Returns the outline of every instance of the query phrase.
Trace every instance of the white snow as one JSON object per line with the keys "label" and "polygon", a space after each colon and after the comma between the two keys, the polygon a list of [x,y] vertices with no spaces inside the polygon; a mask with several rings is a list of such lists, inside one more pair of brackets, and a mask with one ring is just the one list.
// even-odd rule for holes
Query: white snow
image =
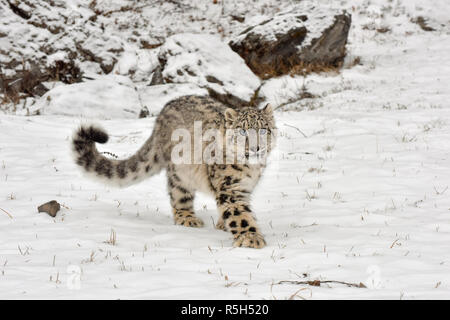
{"label": "white snow", "polygon": [[85,82],[62,86],[58,86],[49,91],[34,105],[27,112],[33,114],[37,112],[44,115],[62,115],[91,118],[115,119],[120,118],[137,118],[142,107],[140,103],[138,94],[132,81],[127,77],[115,75],[99,76],[97,79]]}
{"label": "white snow", "polygon": [[144,106],[148,108],[150,115],[155,116],[159,113],[164,105],[170,101],[179,97],[187,95],[208,95],[208,91],[193,84],[189,83],[184,83],[180,84],[168,84],[148,86],[143,86],[139,88],[139,92],[141,100]]}
{"label": "white snow", "polygon": [[[164,174],[127,189],[113,189],[87,180],[78,173],[70,152],[70,137],[80,121],[75,115],[91,116],[111,134],[110,142],[98,148],[125,157],[133,154],[151,133],[155,118],[131,119],[117,107],[114,119],[106,120],[108,103],[129,108],[144,105],[157,112],[177,87],[165,94],[163,86],[147,87],[139,83],[125,90],[130,83],[122,79],[124,94],[106,89],[117,80],[101,78],[84,83],[83,91],[64,89],[58,107],[71,115],[56,114],[56,104],[39,116],[0,115],[0,299],[122,298],[155,299],[287,299],[300,289],[296,298],[315,299],[449,299],[450,293],[450,70],[448,60],[450,34],[447,17],[441,14],[450,8],[447,1],[434,1],[433,5],[415,1],[371,1],[344,1],[343,6],[352,12],[352,26],[349,37],[347,66],[338,74],[321,74],[304,77],[283,77],[266,81],[261,89],[274,105],[279,129],[278,147],[264,176],[254,195],[252,204],[268,246],[259,250],[232,247],[231,235],[213,228],[217,215],[213,199],[200,195],[195,202],[196,210],[205,223],[204,229],[191,229],[173,225]],[[312,280],[317,279],[364,283],[369,288],[356,288],[333,284],[318,287],[277,283],[283,280]],[[54,198],[64,206],[55,218],[37,212],[37,206]],[[434,22],[435,32],[426,32],[409,20],[420,15]],[[303,88],[317,98],[290,103]],[[369,4],[378,7],[383,14],[382,21],[378,16],[365,10]],[[80,100],[99,103],[98,108],[81,109]],[[370,26],[387,25],[391,30],[382,34]],[[361,65],[349,66],[355,57],[360,57]],[[111,244],[112,229],[116,235],[116,245]],[[203,90],[193,86],[185,90]]]}

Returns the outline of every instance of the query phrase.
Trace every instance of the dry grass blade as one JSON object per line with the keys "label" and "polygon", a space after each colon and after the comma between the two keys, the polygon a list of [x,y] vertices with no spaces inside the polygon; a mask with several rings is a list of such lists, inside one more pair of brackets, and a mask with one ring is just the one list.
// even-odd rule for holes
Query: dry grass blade
{"label": "dry grass blade", "polygon": [[397,242],[401,239],[397,239],[391,244],[390,248],[392,249],[394,246],[395,244],[396,246]]}
{"label": "dry grass blade", "polygon": [[103,242],[111,245],[116,245],[117,241],[116,233],[114,229],[111,229],[111,231],[109,239]]}
{"label": "dry grass blade", "polygon": [[307,290],[311,290],[307,288],[302,288],[298,290],[287,299],[290,300],[294,300],[295,297],[298,297],[303,300],[307,300],[303,297],[298,295],[299,292],[302,291]]}
{"label": "dry grass blade", "polygon": [[284,125],[295,129],[300,133],[306,138],[308,138],[308,136],[304,133],[297,127],[290,125],[286,123],[284,123]]}
{"label": "dry grass blade", "polygon": [[13,219],[13,217],[10,213],[5,210],[1,208],[0,209],[1,210],[8,215],[10,219]]}

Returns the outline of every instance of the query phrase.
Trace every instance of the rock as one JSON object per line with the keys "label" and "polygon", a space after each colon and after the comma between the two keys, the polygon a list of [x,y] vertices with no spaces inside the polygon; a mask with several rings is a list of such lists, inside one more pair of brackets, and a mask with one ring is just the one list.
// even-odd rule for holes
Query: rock
{"label": "rock", "polygon": [[57,201],[53,200],[51,201],[46,203],[38,207],[38,212],[45,212],[49,214],[50,216],[55,217],[61,206],[60,205]]}
{"label": "rock", "polygon": [[145,105],[141,110],[139,114],[139,118],[142,119],[140,118],[145,118],[149,116],[150,114],[150,113],[147,107]]}
{"label": "rock", "polygon": [[351,22],[351,15],[341,10],[332,9],[310,2],[306,1],[300,3],[295,9],[277,14],[272,18],[246,29],[237,37],[229,43],[230,47],[240,55],[257,75],[264,79],[290,73],[295,67],[299,71],[304,68],[311,71],[332,67],[333,68],[340,67],[343,62],[346,53],[345,48],[349,29]]}
{"label": "rock", "polygon": [[64,83],[69,84],[81,82],[82,78],[82,73],[78,66],[74,62],[73,60],[64,59],[56,60],[49,63],[46,69],[46,73],[49,80],[53,80],[60,81]]}
{"label": "rock", "polygon": [[427,21],[428,20],[421,16],[417,16],[419,17],[411,18],[411,22],[418,24],[421,29],[428,32],[431,31],[435,31],[437,30],[433,28],[428,25]]}
{"label": "rock", "polygon": [[48,74],[42,72],[37,65],[32,63],[29,68],[19,71],[12,76],[6,77],[1,77],[0,82],[0,91],[6,93],[6,96],[13,100],[17,99],[23,94],[30,96],[41,96],[49,90],[41,83],[49,78]]}
{"label": "rock", "polygon": [[161,47],[158,57],[161,66],[162,76],[164,83],[191,83],[208,90],[209,94],[219,100],[227,104],[234,106],[241,106],[251,103],[256,91],[260,85],[260,80],[247,66],[242,58],[232,50],[216,36],[204,34],[190,34],[179,34],[169,37]]}
{"label": "rock", "polygon": [[162,70],[161,66],[157,66],[153,72],[152,74],[152,78],[150,84],[150,86],[164,84],[163,76],[162,74]]}
{"label": "rock", "polygon": [[245,16],[243,15],[231,15],[231,17],[232,19],[241,23],[243,23],[245,20]]}

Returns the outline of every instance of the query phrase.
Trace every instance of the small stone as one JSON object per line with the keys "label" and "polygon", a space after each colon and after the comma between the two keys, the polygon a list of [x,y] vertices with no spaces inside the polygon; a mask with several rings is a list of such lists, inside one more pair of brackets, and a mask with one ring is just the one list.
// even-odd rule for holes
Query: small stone
{"label": "small stone", "polygon": [[50,216],[55,217],[61,206],[60,205],[57,201],[53,200],[52,201],[45,203],[38,207],[38,212],[45,212],[49,214]]}
{"label": "small stone", "polygon": [[144,105],[140,112],[139,117],[140,118],[145,118],[149,116],[150,114],[150,113],[147,107],[145,106]]}

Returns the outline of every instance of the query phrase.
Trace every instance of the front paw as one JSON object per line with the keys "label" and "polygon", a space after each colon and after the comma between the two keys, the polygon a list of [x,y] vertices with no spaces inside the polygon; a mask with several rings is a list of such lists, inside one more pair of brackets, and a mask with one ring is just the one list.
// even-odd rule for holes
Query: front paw
{"label": "front paw", "polygon": [[264,238],[261,234],[253,232],[248,232],[238,236],[234,241],[233,244],[234,247],[239,247],[258,248],[263,248],[266,244]]}
{"label": "front paw", "polygon": [[187,227],[194,227],[199,228],[204,226],[204,222],[199,218],[194,216],[178,216],[180,217],[175,217],[175,224],[177,225],[181,225]]}

